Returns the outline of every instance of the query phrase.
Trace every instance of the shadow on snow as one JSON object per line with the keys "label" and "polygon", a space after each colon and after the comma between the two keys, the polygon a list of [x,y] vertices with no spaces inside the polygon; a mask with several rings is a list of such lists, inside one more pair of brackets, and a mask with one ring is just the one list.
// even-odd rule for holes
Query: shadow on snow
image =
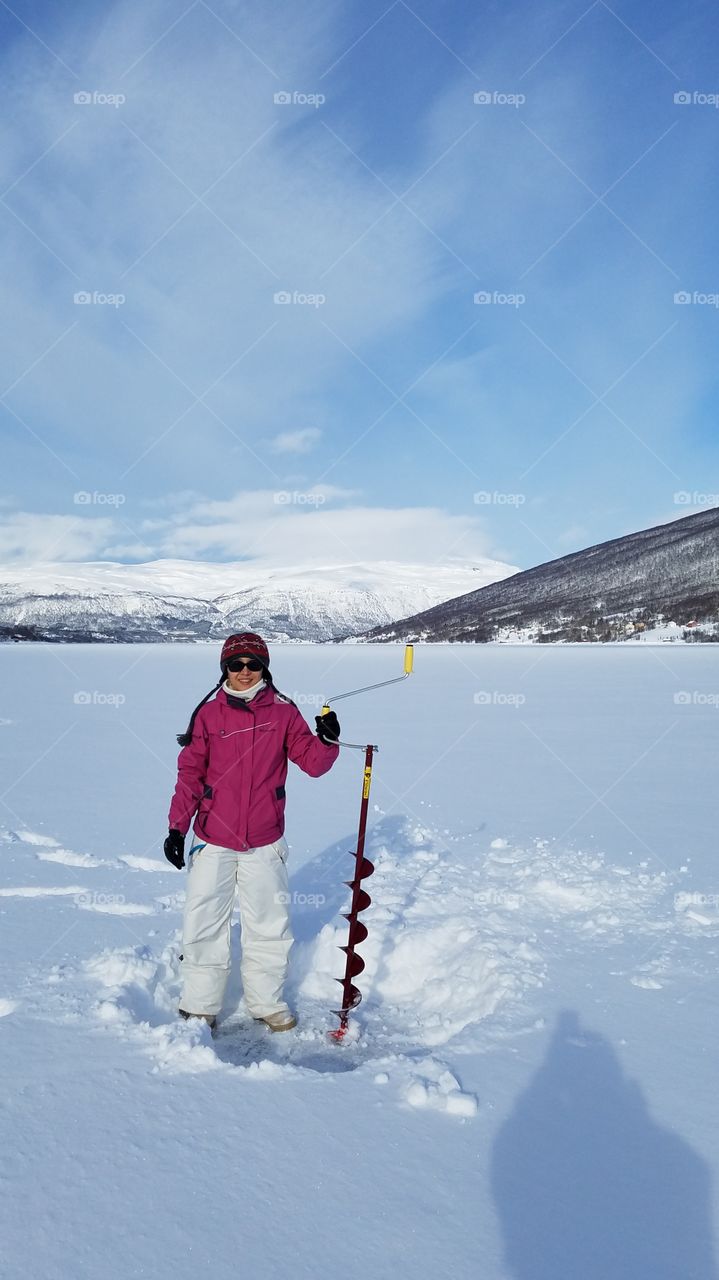
{"label": "shadow on snow", "polygon": [[515,1280],[694,1280],[717,1280],[710,1219],[710,1173],[707,1165],[680,1137],[654,1122],[639,1084],[626,1077],[608,1040],[581,1027],[576,1012],[561,1013],[545,1060],[497,1136],[492,1161],[492,1188],[504,1238],[507,1272]]}

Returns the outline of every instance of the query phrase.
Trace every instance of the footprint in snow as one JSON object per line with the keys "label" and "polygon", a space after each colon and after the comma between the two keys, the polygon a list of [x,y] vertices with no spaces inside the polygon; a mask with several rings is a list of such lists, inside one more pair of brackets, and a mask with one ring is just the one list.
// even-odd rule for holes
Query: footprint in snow
{"label": "footprint in snow", "polygon": [[7,833],[9,840],[13,842],[19,841],[23,843],[37,846],[52,847],[56,847],[60,844],[55,838],[25,829],[17,831],[12,830]]}
{"label": "footprint in snow", "polygon": [[175,868],[170,865],[165,859],[144,857],[142,856],[129,854],[120,856],[119,861],[132,869],[150,872],[166,872],[172,874],[176,874]]}
{"label": "footprint in snow", "polygon": [[126,867],[134,870],[172,874],[175,870],[162,858],[129,854],[121,855],[115,860],[103,859],[89,853],[79,853],[61,846],[57,839],[26,829],[8,830],[0,833],[0,838],[11,843],[21,843],[41,849],[36,855],[39,860],[89,869],[113,867],[120,869]]}
{"label": "footprint in snow", "polygon": [[77,905],[80,909],[115,915],[152,915],[156,913],[153,905],[127,902],[122,895],[95,893],[83,893],[78,898]]}
{"label": "footprint in snow", "polygon": [[83,854],[61,848],[57,848],[35,854],[39,860],[86,868],[98,868],[104,866],[112,865],[104,860],[97,858],[90,854]]}
{"label": "footprint in snow", "polygon": [[85,887],[79,886],[51,887],[38,886],[21,886],[17,887],[0,887],[0,897],[24,897],[79,896],[86,895]]}
{"label": "footprint in snow", "polygon": [[62,887],[30,886],[0,887],[0,897],[15,897],[36,898],[57,896],[74,898],[76,906],[80,909],[118,915],[151,915],[156,914],[157,909],[154,905],[128,902],[122,895],[91,892],[82,886],[73,885]]}

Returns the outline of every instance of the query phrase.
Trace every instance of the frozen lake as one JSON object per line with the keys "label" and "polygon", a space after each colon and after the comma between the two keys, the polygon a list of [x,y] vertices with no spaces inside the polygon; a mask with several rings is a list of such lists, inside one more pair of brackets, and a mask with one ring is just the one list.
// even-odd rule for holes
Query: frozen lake
{"label": "frozen lake", "polygon": [[[421,812],[431,804],[434,825],[473,833],[481,845],[496,835],[511,839],[546,838],[595,843],[607,852],[676,862],[690,855],[713,876],[713,843],[719,807],[712,797],[716,735],[719,724],[719,654],[713,646],[522,647],[418,646],[414,674],[405,684],[337,704],[345,739],[379,743],[373,798],[386,812]],[[185,727],[191,709],[218,677],[214,646],[4,646],[0,646],[3,691],[3,756],[8,820],[16,819],[97,852],[157,851],[173,784],[176,755],[175,733]],[[401,650],[385,646],[273,646],[273,674],[277,687],[293,695],[311,724],[323,696],[402,673]],[[292,770],[287,836],[295,846],[297,863],[354,829],[358,761],[348,752],[319,789]]]}
{"label": "frozen lake", "polygon": [[[0,1036],[7,1090],[6,1187],[0,1206],[12,1277],[194,1279],[199,1264],[229,1275],[244,1258],[247,1275],[435,1276],[445,1272],[494,1280],[717,1280],[714,1243],[719,1127],[715,1093],[719,895],[716,747],[719,730],[719,653],[714,646],[620,646],[524,647],[416,646],[414,675],[402,684],[336,704],[344,740],[379,743],[371,801],[372,898],[357,1041],[345,1051],[325,1046],[343,928],[338,913],[355,837],[363,758],[349,749],[320,781],[289,772],[286,827],[298,906],[291,995],[302,1020],[298,1036],[263,1045],[174,1023],[183,880],[161,857],[181,729],[218,674],[218,646],[1,646]],[[312,723],[323,697],[402,673],[400,646],[271,646],[273,677]]]}

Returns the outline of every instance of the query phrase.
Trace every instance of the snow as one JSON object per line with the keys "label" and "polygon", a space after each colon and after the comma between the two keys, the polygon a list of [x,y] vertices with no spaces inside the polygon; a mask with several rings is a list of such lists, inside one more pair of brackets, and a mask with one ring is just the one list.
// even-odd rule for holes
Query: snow
{"label": "snow", "polygon": [[41,562],[16,567],[3,566],[2,584],[20,586],[34,594],[52,595],[68,592],[88,597],[99,593],[146,592],[150,594],[208,601],[267,584],[303,582],[309,590],[325,577],[338,587],[361,589],[396,576],[403,577],[421,591],[433,580],[456,586],[456,595],[517,571],[516,567],[484,557],[478,564],[450,563],[443,565],[408,565],[392,561],[364,563],[293,564],[283,567],[252,560],[221,563],[185,560],[160,560],[137,564],[106,561],[74,563],[70,562]]}
{"label": "snow", "polygon": [[[647,627],[642,631],[634,631],[631,623],[627,624],[625,633],[616,640],[606,642],[617,644],[643,644],[686,643],[692,640],[692,630],[683,625],[670,621],[664,620]],[[537,644],[539,631],[537,625],[528,625],[523,627],[515,626],[498,627],[495,637],[487,643],[498,644]],[[702,620],[701,632],[713,637],[717,632],[717,626],[710,620]],[[614,620],[610,614],[608,621]],[[572,642],[557,641],[563,644]]]}
{"label": "snow", "polygon": [[254,628],[271,639],[319,640],[359,633],[417,612],[516,573],[515,567],[485,557],[473,564],[456,561],[428,565],[385,562],[275,566],[256,561],[221,563],[162,560],[135,565],[111,562],[39,564],[3,568],[0,583],[0,624],[7,626],[38,626],[61,640],[64,629],[106,639],[205,639],[235,628],[245,630],[250,616]]}
{"label": "snow", "polygon": [[[692,629],[671,621],[664,620],[651,627],[647,627],[644,631],[636,633],[627,637],[629,643],[647,643],[651,644],[662,643],[673,643],[690,641],[692,637]],[[705,634],[715,637],[718,629],[717,624],[710,619],[702,619],[700,631]]]}
{"label": "snow", "polygon": [[[347,750],[323,780],[290,772],[287,809],[295,945],[289,993],[300,1026],[285,1036],[248,1024],[235,971],[216,1038],[205,1025],[177,1020],[183,878],[160,855],[176,755],[175,733],[215,675],[203,646],[1,646],[3,805],[0,833],[0,1035],[4,1077],[1,1230],[9,1278],[193,1280],[198,1275],[393,1277],[482,1276],[489,1280],[714,1280],[718,1128],[712,1029],[716,1021],[719,885],[716,869],[716,666],[709,646],[418,647],[411,680],[337,705],[346,739],[378,742],[367,852],[373,863],[359,1007],[342,1046],[327,1039],[337,995],[362,769],[360,753]],[[393,646],[311,647],[273,646],[273,668],[280,687],[305,693],[355,687],[401,673],[401,650]],[[123,701],[74,702],[77,688],[123,694]]]}

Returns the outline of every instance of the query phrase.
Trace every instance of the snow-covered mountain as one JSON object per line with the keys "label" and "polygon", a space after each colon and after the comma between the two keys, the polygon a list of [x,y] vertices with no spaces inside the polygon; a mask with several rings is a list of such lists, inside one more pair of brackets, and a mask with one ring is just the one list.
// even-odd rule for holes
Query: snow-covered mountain
{"label": "snow-covered mountain", "polygon": [[433,641],[608,641],[647,637],[666,639],[719,640],[719,508],[715,508],[596,545],[530,569],[450,601],[444,601],[426,611],[370,632],[368,640],[418,639]]}
{"label": "snow-covered mountain", "polygon": [[356,635],[515,573],[516,568],[488,558],[473,564],[441,565],[404,565],[393,561],[323,566],[262,567],[246,561],[226,564],[165,560],[136,565],[107,562],[40,564],[0,572],[0,638],[82,641],[148,641],[217,639],[232,629],[255,629],[271,640],[318,641]]}

